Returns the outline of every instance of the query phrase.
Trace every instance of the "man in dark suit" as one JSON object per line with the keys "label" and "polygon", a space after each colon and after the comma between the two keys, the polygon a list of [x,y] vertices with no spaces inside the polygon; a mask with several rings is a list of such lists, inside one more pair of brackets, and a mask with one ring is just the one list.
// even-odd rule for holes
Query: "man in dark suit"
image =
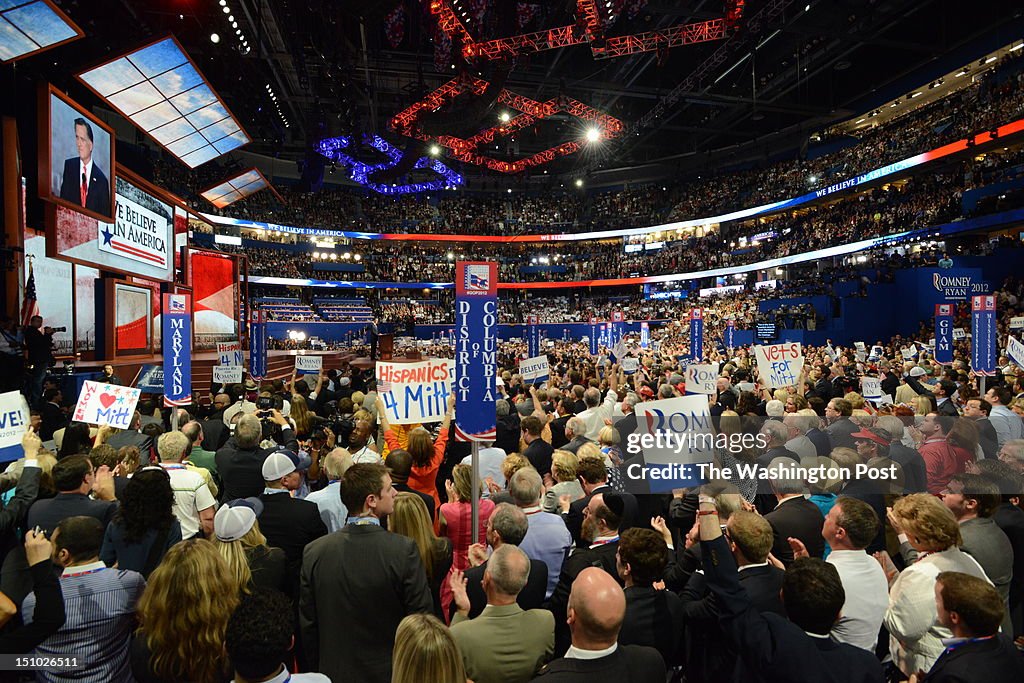
{"label": "man in dark suit", "polygon": [[[823,431],[817,426],[812,426],[805,434],[809,440],[813,443],[818,457],[827,457],[831,454],[832,448],[831,440],[827,432]],[[804,409],[809,411],[807,415],[809,423],[813,423],[813,417],[817,417],[811,409]]]}
{"label": "man in dark suit", "polygon": [[638,426],[635,411],[635,406],[639,399],[635,394],[628,394],[622,400],[621,405],[624,416],[617,421],[614,425],[619,433],[620,439],[620,443],[624,448],[628,441],[629,436],[636,432]]}
{"label": "man in dark suit", "polygon": [[108,178],[95,162],[92,156],[94,144],[92,125],[82,117],[74,120],[76,144],[79,156],[65,160],[60,191],[60,198],[110,218],[111,212],[110,187]]}
{"label": "man in dark suit", "polygon": [[905,378],[907,383],[918,395],[926,396],[933,399],[936,403],[936,413],[943,416],[959,417],[960,413],[952,398],[958,389],[956,383],[948,379],[941,379],[933,390],[927,390],[915,376],[909,375]]}
{"label": "man in dark suit", "polygon": [[814,558],[803,558],[793,563],[784,576],[781,596],[788,618],[756,609],[740,582],[736,562],[722,533],[719,518],[713,501],[710,497],[700,500],[699,532],[704,572],[707,583],[719,606],[719,625],[741,658],[746,675],[742,679],[786,683],[882,683],[884,677],[881,664],[872,653],[850,645],[833,642],[828,635],[839,616],[845,600],[845,593],[836,568]]}
{"label": "man in dark suit", "polygon": [[[603,462],[595,459],[585,459],[579,463],[577,473],[586,496],[571,503],[567,512],[563,513],[562,517],[575,543],[579,546],[581,542],[581,531],[584,518],[584,511],[593,496],[598,493],[605,493],[614,490],[607,484],[608,472]],[[636,497],[630,493],[620,493],[624,503],[624,510],[621,516],[620,531],[624,531],[635,526],[640,522],[639,515],[639,509]]]}
{"label": "man in dark suit", "polygon": [[1024,681],[1024,659],[1006,635],[999,633],[1000,624],[1004,618],[1004,605],[996,590],[985,580],[962,573],[948,571],[939,573],[936,579],[935,599],[938,623],[951,631],[954,638],[923,678],[924,683],[953,683],[959,681]]}
{"label": "man in dark suit", "polygon": [[267,456],[262,466],[263,477],[266,482],[266,489],[260,497],[264,508],[259,518],[260,528],[270,547],[278,547],[286,552],[293,579],[297,579],[303,551],[307,544],[328,533],[316,503],[291,497],[290,492],[299,488],[302,482],[302,476],[298,470],[299,458],[295,453],[288,451],[278,451]]}
{"label": "man in dark suit", "polygon": [[[276,449],[264,449],[259,446],[262,436],[262,425],[259,417],[250,414],[242,417],[237,423],[234,436],[215,454],[216,469],[223,483],[221,498],[225,501],[261,495],[265,486],[265,480],[262,475],[262,466],[268,455]],[[296,453],[299,449],[292,427],[277,409],[273,408],[271,420],[281,427],[281,440],[285,448]]]}
{"label": "man in dark suit", "polygon": [[43,401],[40,407],[40,429],[39,434],[42,441],[51,441],[54,437],[54,432],[68,426],[68,418],[61,405],[63,398],[61,389],[50,387],[43,392]]}
{"label": "man in dark suit", "polygon": [[572,636],[572,644],[566,657],[552,661],[540,675],[533,679],[533,683],[622,683],[626,681],[664,681],[666,677],[666,665],[656,649],[642,646],[618,644],[618,638],[626,611],[626,602],[624,592],[615,579],[603,570],[595,567],[588,567],[581,572],[573,584],[566,617]]}
{"label": "man in dark suit", "polygon": [[985,459],[996,459],[998,455],[998,436],[989,418],[992,405],[983,398],[974,398],[967,401],[964,408],[964,417],[973,420],[979,432],[979,444],[982,448]]}
{"label": "man in dark suit", "polygon": [[768,420],[762,426],[760,432],[767,439],[767,449],[756,459],[760,468],[767,467],[770,462],[777,458],[783,457],[791,459],[794,464],[799,463],[800,457],[795,453],[784,446],[789,439],[788,427],[778,420]]}
{"label": "man in dark suit", "polygon": [[829,435],[832,447],[856,448],[854,442],[850,435],[854,432],[859,430],[859,426],[851,421],[852,411],[852,406],[850,402],[842,398],[832,398],[826,406],[825,415],[828,424],[826,431]]}
{"label": "man in dark suit", "polygon": [[526,458],[542,477],[550,473],[553,449],[551,445],[542,439],[541,434],[543,427],[543,423],[538,417],[531,415],[521,419],[521,437],[527,445],[522,455]]}
{"label": "man in dark suit", "polygon": [[24,328],[24,345],[26,350],[27,372],[25,380],[25,394],[30,408],[36,408],[41,396],[43,388],[43,382],[49,367],[53,364],[54,360],[52,350],[54,329],[48,326],[43,326],[43,317],[34,315],[30,320],[30,325]]}
{"label": "man in dark suit", "polygon": [[96,517],[106,528],[118,507],[117,503],[113,498],[113,486],[112,475],[105,473],[110,479],[110,490],[104,494],[106,500],[95,500],[89,497],[96,482],[96,473],[88,457],[81,455],[66,456],[54,465],[52,473],[54,485],[59,493],[53,498],[36,500],[28,510],[27,521],[27,528],[39,527],[49,535],[64,518],[75,516],[87,516]]}
{"label": "man in dark suit", "polygon": [[415,543],[409,538],[388,532],[381,527],[380,519],[393,512],[396,493],[386,468],[379,464],[355,464],[346,471],[341,485],[342,499],[351,515],[345,528],[309,543],[303,555],[299,604],[300,624],[310,669],[324,674],[332,680],[360,683],[389,683],[391,678],[391,660],[397,626],[405,616],[415,613],[431,614],[434,608],[425,572]]}
{"label": "man in dark suit", "polygon": [[658,650],[667,666],[671,667],[682,663],[681,639],[684,629],[683,603],[673,591],[655,589],[653,583],[663,580],[669,556],[665,540],[660,534],[649,529],[632,528],[622,533],[618,544],[617,573],[624,584],[627,608],[619,643],[653,647]]}
{"label": "man in dark suit", "polygon": [[[529,528],[527,517],[521,509],[509,503],[503,503],[496,506],[487,522],[486,531],[486,544],[476,544],[470,547],[470,560],[481,557],[486,558],[486,545],[496,550],[504,544],[518,546],[522,542]],[[517,596],[516,602],[524,611],[542,607],[546,596],[548,573],[548,566],[542,561],[530,558],[530,567],[526,584]],[[482,585],[483,576],[487,566],[486,559],[481,564],[471,567],[464,572],[466,583],[466,590],[471,606],[468,617],[472,619],[479,615],[487,604],[487,598]],[[454,616],[456,609],[453,603],[450,608],[450,616]]]}
{"label": "man in dark suit", "polygon": [[510,399],[499,399],[496,403],[496,436],[494,445],[508,453],[515,453],[519,451],[519,443],[521,428],[518,411],[510,410]]}
{"label": "man in dark suit", "polygon": [[1010,541],[1013,551],[1013,565],[1009,596],[1009,608],[1014,637],[1024,635],[1024,512],[1019,505],[1024,499],[1024,479],[1001,461],[992,462],[987,464],[981,475],[996,484],[1000,491],[1002,502],[991,517]]}
{"label": "man in dark suit", "polygon": [[[824,551],[824,541],[821,534],[825,519],[816,505],[803,497],[804,482],[802,478],[788,473],[780,472],[784,477],[771,479],[771,486],[777,502],[776,508],[764,516],[772,527],[774,538],[771,553],[787,567],[793,562],[794,556],[788,541],[789,536],[796,538],[803,542],[812,558],[822,558]],[[792,467],[797,464],[784,458],[778,458],[768,466],[773,469],[783,467]]]}
{"label": "man in dark suit", "polygon": [[616,561],[618,548],[619,530],[625,505],[623,497],[614,491],[606,491],[592,495],[585,510],[581,533],[581,540],[563,564],[559,579],[551,598],[550,607],[555,616],[555,654],[563,654],[570,644],[570,635],[564,619],[573,582],[582,570],[588,567],[599,567],[618,580]]}
{"label": "man in dark suit", "polygon": [[552,440],[551,444],[554,449],[559,449],[566,445],[569,441],[565,432],[567,422],[573,416],[571,399],[566,396],[562,396],[558,400],[555,411],[556,415],[555,419],[550,423],[550,427]]}
{"label": "man in dark suit", "polygon": [[369,338],[370,348],[370,357],[371,361],[377,361],[377,351],[379,336],[378,321],[375,317],[365,329]]}
{"label": "man in dark suit", "polygon": [[[708,588],[705,576],[695,571],[680,595],[687,627],[684,632],[687,673],[694,681],[727,681],[736,680],[741,667],[735,647],[728,641],[718,623],[719,613],[717,601]],[[783,582],[784,572],[766,562],[773,543],[773,532],[769,523],[756,513],[740,511],[729,516],[726,532],[729,546],[739,568],[739,581],[756,610],[785,615],[779,595]]]}

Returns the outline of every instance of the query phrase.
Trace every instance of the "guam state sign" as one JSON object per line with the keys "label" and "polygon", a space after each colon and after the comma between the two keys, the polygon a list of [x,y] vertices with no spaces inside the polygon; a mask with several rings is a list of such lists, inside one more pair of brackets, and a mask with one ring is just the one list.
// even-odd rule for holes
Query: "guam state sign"
{"label": "guam state sign", "polygon": [[455,436],[460,441],[492,441],[496,434],[496,407],[497,341],[498,308],[497,299],[497,262],[463,262],[456,262],[455,378],[456,407]]}

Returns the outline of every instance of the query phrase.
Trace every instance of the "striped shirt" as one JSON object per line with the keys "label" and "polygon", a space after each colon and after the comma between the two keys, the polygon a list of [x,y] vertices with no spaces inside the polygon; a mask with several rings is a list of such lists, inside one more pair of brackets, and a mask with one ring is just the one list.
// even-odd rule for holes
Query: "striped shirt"
{"label": "striped shirt", "polygon": [[[34,650],[32,654],[38,656],[77,657],[82,667],[74,670],[36,672],[37,680],[42,682],[83,681],[99,683],[133,681],[129,664],[129,650],[132,633],[136,625],[135,606],[145,587],[145,580],[137,572],[108,569],[102,561],[65,568],[61,580],[61,587],[64,597],[66,620],[63,626]],[[22,608],[24,623],[32,623],[36,599],[33,592],[25,598]]]}

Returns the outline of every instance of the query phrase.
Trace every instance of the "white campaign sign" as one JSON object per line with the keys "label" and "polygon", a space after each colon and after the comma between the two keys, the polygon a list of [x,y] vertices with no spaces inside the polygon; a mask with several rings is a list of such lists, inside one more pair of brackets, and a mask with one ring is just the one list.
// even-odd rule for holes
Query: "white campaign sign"
{"label": "white campaign sign", "polygon": [[455,377],[455,360],[442,358],[410,363],[377,361],[376,374],[378,381],[378,390],[385,405],[386,416],[391,424],[415,424],[441,421],[447,409],[448,399],[453,393]]}
{"label": "white campaign sign", "polygon": [[240,342],[217,342],[217,348],[219,359],[219,364],[223,366],[243,366],[243,357]]}
{"label": "white campaign sign", "polygon": [[716,384],[718,376],[717,365],[711,364],[705,365],[691,365],[687,366],[685,379],[685,388],[688,393],[710,395],[716,393]]}
{"label": "white campaign sign", "polygon": [[322,367],[323,357],[319,355],[298,355],[296,358],[296,362],[295,367],[297,371],[314,372],[319,372]]}
{"label": "white campaign sign", "polygon": [[916,355],[916,350],[913,348],[905,348],[901,349],[901,353],[904,360],[913,360]]}
{"label": "white campaign sign", "polygon": [[1024,328],[1024,316],[1018,316],[1010,319],[1009,326],[1010,329],[1017,329]]}
{"label": "white campaign sign", "polygon": [[625,374],[633,374],[639,369],[639,359],[634,357],[627,356],[622,359],[622,368]]}
{"label": "white campaign sign", "polygon": [[956,340],[966,339],[968,335],[965,328],[953,328],[953,339]]}
{"label": "white campaign sign", "polygon": [[0,461],[6,461],[18,459],[23,455],[21,445],[22,436],[30,424],[30,411],[25,397],[18,391],[13,391],[0,394]]}
{"label": "white campaign sign", "polygon": [[238,384],[242,382],[242,376],[243,370],[242,366],[228,366],[222,365],[213,367],[213,382],[223,384]]}
{"label": "white campaign sign", "polygon": [[538,380],[546,379],[549,375],[549,370],[548,359],[546,355],[543,355],[523,360],[519,364],[519,372],[523,381],[532,383]]}
{"label": "white campaign sign", "polygon": [[1019,340],[1012,336],[1008,336],[1008,341],[1006,349],[1006,354],[1010,360],[1020,368],[1024,368],[1024,343],[1021,343]]}
{"label": "white campaign sign", "polygon": [[782,388],[796,385],[803,368],[804,359],[800,342],[789,342],[780,344],[760,346],[755,346],[755,356],[760,378],[769,389]]}
{"label": "white campaign sign", "polygon": [[[650,448],[643,444],[644,459],[647,465],[676,463],[689,465],[710,462],[715,458],[714,433],[707,398],[701,394],[654,401],[648,401],[637,404],[639,435],[648,435],[649,440],[661,434],[662,439],[654,442]],[[672,434],[674,443],[669,443],[665,436]]]}
{"label": "white campaign sign", "polygon": [[106,424],[123,429],[128,429],[142,390],[136,388],[106,384],[92,381],[85,381],[73,415],[73,420],[99,426]]}
{"label": "white campaign sign", "polygon": [[862,379],[862,396],[868,400],[878,400],[882,398],[881,382],[878,378],[864,377]]}

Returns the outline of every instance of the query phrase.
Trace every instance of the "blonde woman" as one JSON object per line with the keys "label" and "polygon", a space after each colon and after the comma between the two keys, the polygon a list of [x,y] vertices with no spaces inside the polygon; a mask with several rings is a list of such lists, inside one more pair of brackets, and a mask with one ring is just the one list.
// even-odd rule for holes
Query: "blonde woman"
{"label": "blonde woman", "polygon": [[412,539],[415,543],[430,585],[435,615],[443,619],[446,604],[443,600],[443,594],[452,565],[453,559],[452,542],[447,538],[440,538],[435,535],[429,512],[422,498],[412,492],[400,492],[395,499],[394,510],[388,517],[388,530]]}
{"label": "blonde woman", "polygon": [[228,620],[239,602],[241,584],[211,542],[203,539],[180,542],[167,551],[162,562],[150,576],[145,590],[136,608],[140,625],[132,645],[130,660],[133,677],[139,681],[219,683],[231,680],[231,669],[223,644]]}
{"label": "blonde woman", "polygon": [[309,439],[313,431],[323,420],[309,410],[306,399],[302,396],[298,394],[293,394],[290,399],[290,407],[289,418],[294,422],[296,438],[301,441]]}
{"label": "blonde woman", "polygon": [[232,501],[222,506],[214,517],[214,543],[242,588],[243,592],[249,593],[254,588],[266,588],[287,592],[287,559],[283,549],[269,547],[256,519],[262,510],[262,504],[259,499],[251,498]]}
{"label": "blonde woman", "polygon": [[552,455],[552,477],[555,482],[545,493],[542,502],[542,506],[545,512],[557,513],[560,507],[559,500],[562,495],[570,495],[570,503],[585,496],[577,477],[577,470],[579,461],[576,455],[568,451],[559,449],[554,451]]}
{"label": "blonde woman", "polygon": [[463,659],[449,631],[435,616],[420,614],[414,614],[404,618],[398,626],[393,653],[391,683],[467,683]]}
{"label": "blonde woman", "polygon": [[893,660],[902,672],[909,676],[921,671],[928,671],[945,649],[942,639],[953,637],[948,629],[938,624],[934,590],[937,574],[946,571],[962,572],[988,581],[980,565],[957,547],[962,543],[960,528],[952,512],[935,496],[923,492],[900,498],[888,512],[889,520],[897,534],[905,534],[911,547],[919,553],[919,559],[900,573],[893,572],[891,567],[886,570],[890,580],[890,601],[883,621],[890,634],[890,650]]}

